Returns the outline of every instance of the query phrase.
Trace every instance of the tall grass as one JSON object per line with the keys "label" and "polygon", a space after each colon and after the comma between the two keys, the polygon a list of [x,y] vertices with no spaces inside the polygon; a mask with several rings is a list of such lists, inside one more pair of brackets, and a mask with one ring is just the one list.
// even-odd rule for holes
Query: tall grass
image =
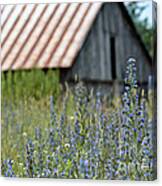
{"label": "tall grass", "polygon": [[55,99],[60,94],[59,75],[59,70],[51,70],[43,71],[38,69],[34,69],[32,70],[11,72],[13,71],[6,72],[2,72],[1,77],[2,75],[2,86],[1,84],[2,92],[2,96],[3,100],[13,99],[12,100],[12,101],[17,102],[20,100],[26,100],[32,98],[36,99],[37,100],[41,99],[50,95],[55,95]]}
{"label": "tall grass", "polygon": [[104,179],[141,180],[152,180],[156,178],[156,174],[153,169],[156,165],[156,153],[154,148],[154,143],[156,136],[153,136],[153,119],[151,103],[147,101],[145,92],[138,85],[136,77],[136,61],[130,58],[127,63],[124,85],[124,92],[117,107],[105,108],[104,98],[99,92],[95,95],[94,93],[89,94],[83,84],[79,82],[73,92],[69,89],[61,96],[56,98],[55,94],[38,100],[30,98],[36,94],[34,92],[26,102],[20,103],[13,108],[11,104],[3,104],[2,125],[2,175],[9,177],[40,177],[59,178]]}

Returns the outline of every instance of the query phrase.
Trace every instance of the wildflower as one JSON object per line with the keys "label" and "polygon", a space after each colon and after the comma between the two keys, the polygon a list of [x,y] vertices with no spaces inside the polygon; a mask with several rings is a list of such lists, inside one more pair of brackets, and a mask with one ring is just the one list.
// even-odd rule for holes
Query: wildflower
{"label": "wildflower", "polygon": [[88,160],[84,160],[84,166],[87,167],[89,163],[89,161]]}
{"label": "wildflower", "polygon": [[54,168],[53,171],[55,175],[58,173],[58,169],[56,168]]}
{"label": "wildflower", "polygon": [[26,162],[27,174],[29,177],[33,177],[34,175],[33,169],[34,167],[33,168],[34,164],[34,157],[33,159],[34,146],[32,140],[29,140],[27,144],[26,145],[26,155],[27,157]]}
{"label": "wildflower", "polygon": [[27,133],[25,131],[23,134],[24,137],[27,137]]}
{"label": "wildflower", "polygon": [[97,92],[96,97],[96,109],[99,114],[101,111],[101,93],[99,92]]}
{"label": "wildflower", "polygon": [[7,166],[7,168],[5,172],[4,173],[5,177],[15,177],[15,175],[13,171],[12,166],[14,161],[10,159],[8,159],[4,161],[3,164],[5,166]]}
{"label": "wildflower", "polygon": [[41,129],[39,128],[35,128],[35,139],[38,140],[41,138]]}
{"label": "wildflower", "polygon": [[23,166],[23,163],[19,163],[19,166]]}
{"label": "wildflower", "polygon": [[64,146],[66,147],[64,148],[70,148],[70,144],[68,143],[67,142]]}
{"label": "wildflower", "polygon": [[136,133],[137,132],[137,128],[135,127],[133,127],[133,132]]}
{"label": "wildflower", "polygon": [[144,177],[149,177],[150,176],[150,172],[145,172],[144,175]]}
{"label": "wildflower", "polygon": [[134,114],[132,113],[130,113],[129,116],[131,118],[133,118]]}

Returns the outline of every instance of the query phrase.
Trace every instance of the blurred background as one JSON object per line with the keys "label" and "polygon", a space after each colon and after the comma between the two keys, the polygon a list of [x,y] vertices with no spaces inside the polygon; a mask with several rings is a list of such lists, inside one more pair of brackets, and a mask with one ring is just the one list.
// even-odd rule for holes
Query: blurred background
{"label": "blurred background", "polygon": [[140,2],[129,2],[125,3],[125,7],[126,6],[129,13],[134,22],[137,29],[141,36],[144,43],[146,47],[149,52],[149,54],[153,57],[154,50],[153,43],[153,34],[155,31],[155,25],[153,25],[153,20],[152,13],[153,15],[152,5],[152,1],[142,1]]}

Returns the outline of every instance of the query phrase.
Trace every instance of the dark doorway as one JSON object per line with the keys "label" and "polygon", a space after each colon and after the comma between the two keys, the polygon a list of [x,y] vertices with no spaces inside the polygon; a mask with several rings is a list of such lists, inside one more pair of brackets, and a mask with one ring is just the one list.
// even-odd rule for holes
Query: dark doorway
{"label": "dark doorway", "polygon": [[116,57],[115,42],[115,37],[110,37],[110,49],[111,63],[111,69],[112,79],[116,79]]}

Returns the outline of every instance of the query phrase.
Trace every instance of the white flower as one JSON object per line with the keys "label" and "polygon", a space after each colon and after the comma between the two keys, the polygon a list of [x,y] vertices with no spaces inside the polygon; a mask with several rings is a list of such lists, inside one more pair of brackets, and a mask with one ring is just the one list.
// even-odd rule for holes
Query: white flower
{"label": "white flower", "polygon": [[66,147],[64,148],[70,148],[70,144],[68,143],[67,142],[64,146]]}
{"label": "white flower", "polygon": [[26,131],[25,133],[24,131],[23,136],[26,137],[27,135]]}

